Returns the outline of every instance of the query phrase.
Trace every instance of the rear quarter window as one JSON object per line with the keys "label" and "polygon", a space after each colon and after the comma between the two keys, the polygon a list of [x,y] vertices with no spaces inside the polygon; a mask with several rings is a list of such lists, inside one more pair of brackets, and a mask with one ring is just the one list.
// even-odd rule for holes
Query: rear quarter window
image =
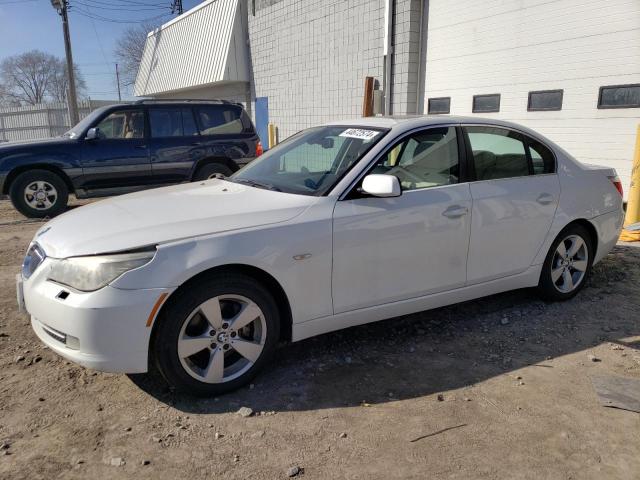
{"label": "rear quarter window", "polygon": [[223,135],[249,133],[250,131],[247,127],[247,121],[244,117],[246,115],[241,107],[232,105],[214,105],[210,106],[201,106],[196,108],[196,115],[202,135]]}

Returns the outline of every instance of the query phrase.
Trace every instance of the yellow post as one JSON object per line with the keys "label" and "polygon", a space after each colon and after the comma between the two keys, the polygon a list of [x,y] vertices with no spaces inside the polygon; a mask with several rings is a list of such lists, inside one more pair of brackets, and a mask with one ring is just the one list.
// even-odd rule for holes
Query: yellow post
{"label": "yellow post", "polygon": [[269,143],[268,147],[270,148],[274,147],[277,143],[276,131],[276,127],[274,123],[269,123],[268,126],[268,143]]}
{"label": "yellow post", "polygon": [[[640,125],[638,125],[635,147],[634,157],[631,176],[631,183],[628,196],[627,207],[624,225],[625,227],[635,223],[640,222]],[[623,230],[620,237],[620,240],[629,242],[640,241],[640,231],[631,231]]]}

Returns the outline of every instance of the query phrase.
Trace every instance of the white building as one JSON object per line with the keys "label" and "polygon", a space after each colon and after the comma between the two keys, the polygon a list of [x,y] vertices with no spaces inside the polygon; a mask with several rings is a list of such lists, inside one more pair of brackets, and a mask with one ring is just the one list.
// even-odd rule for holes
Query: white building
{"label": "white building", "polygon": [[183,98],[224,98],[244,103],[264,136],[267,122],[277,124],[281,139],[303,128],[330,120],[361,116],[365,76],[375,77],[387,114],[403,114],[434,112],[504,118],[532,127],[554,140],[584,162],[615,166],[628,190],[636,130],[640,117],[640,0],[487,0],[482,2],[467,0],[208,0],[149,35],[135,91],[140,96]]}

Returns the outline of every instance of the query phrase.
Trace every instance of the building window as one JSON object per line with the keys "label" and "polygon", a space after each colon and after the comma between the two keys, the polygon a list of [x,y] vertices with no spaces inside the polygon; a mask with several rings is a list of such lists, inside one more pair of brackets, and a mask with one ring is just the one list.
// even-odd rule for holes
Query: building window
{"label": "building window", "polygon": [[535,91],[529,92],[527,111],[557,111],[562,109],[563,95],[563,90],[547,90],[545,91]]}
{"label": "building window", "polygon": [[428,103],[428,114],[450,114],[450,109],[451,97],[441,97],[439,98],[429,98]]}
{"label": "building window", "polygon": [[598,101],[598,109],[619,108],[636,108],[640,107],[640,84],[634,84],[630,85],[605,86],[600,87]]}
{"label": "building window", "polygon": [[472,113],[499,112],[500,108],[500,94],[490,94],[486,95],[474,95],[473,100]]}

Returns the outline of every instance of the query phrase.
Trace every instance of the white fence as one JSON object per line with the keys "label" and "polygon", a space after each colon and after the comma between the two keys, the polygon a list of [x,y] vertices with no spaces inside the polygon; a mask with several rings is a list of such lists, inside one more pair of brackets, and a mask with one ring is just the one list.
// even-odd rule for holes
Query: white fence
{"label": "white fence", "polygon": [[[13,107],[6,107],[0,108],[0,142],[9,141],[17,141],[37,139],[59,136],[71,128],[68,111],[66,103],[49,103],[31,106]],[[105,101],[87,100],[79,102],[78,106],[81,119],[97,108],[119,102],[113,101]]]}

